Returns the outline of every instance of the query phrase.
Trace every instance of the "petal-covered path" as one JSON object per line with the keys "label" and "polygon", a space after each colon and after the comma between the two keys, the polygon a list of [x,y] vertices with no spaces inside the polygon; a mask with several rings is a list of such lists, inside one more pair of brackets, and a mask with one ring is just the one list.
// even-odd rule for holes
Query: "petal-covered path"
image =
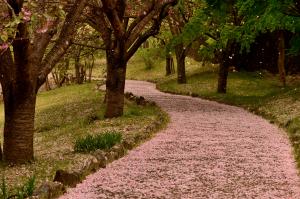
{"label": "petal-covered path", "polygon": [[124,157],[110,164],[105,168],[89,176],[75,188],[69,190],[61,199],[72,199],[79,198],[88,199],[105,198],[109,199],[136,198],[150,199],[154,198],[185,199],[232,199],[236,198],[245,199],[249,198],[270,199],[300,199],[300,188],[299,179],[288,139],[284,132],[261,118],[236,107],[221,104],[192,97],[167,94],[157,91],[154,84],[145,82],[133,81],[127,81],[126,90],[156,102],[170,115],[171,121],[166,129],[157,134],[153,139],[132,150]]}

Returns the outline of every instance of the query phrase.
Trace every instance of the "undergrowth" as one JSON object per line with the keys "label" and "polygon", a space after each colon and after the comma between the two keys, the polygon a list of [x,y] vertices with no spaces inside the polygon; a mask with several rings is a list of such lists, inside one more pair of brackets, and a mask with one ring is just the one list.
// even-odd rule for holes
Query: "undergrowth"
{"label": "undergrowth", "polygon": [[105,150],[107,150],[111,148],[115,145],[121,142],[122,138],[122,134],[119,132],[104,132],[106,133],[95,135],[88,135],[82,138],[78,138],[75,142],[74,149],[74,151],[79,152],[87,152],[94,151],[98,149]]}
{"label": "undergrowth", "polygon": [[29,197],[32,196],[35,188],[35,176],[30,177],[22,186],[14,187],[9,187],[9,186],[6,181],[4,175],[2,178],[2,181],[0,189],[0,199],[8,199],[12,198],[17,199],[24,199]]}

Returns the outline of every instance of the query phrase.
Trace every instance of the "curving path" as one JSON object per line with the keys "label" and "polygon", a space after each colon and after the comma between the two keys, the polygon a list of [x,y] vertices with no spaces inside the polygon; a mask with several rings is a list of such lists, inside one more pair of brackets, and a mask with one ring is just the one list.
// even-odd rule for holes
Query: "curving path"
{"label": "curving path", "polygon": [[105,198],[109,199],[136,198],[150,199],[154,198],[185,199],[232,199],[236,198],[245,199],[251,198],[268,199],[300,199],[300,188],[299,179],[291,151],[291,147],[285,133],[265,120],[239,108],[191,97],[167,94],[157,91],[154,84],[145,82],[133,81],[127,81],[126,90],[145,97],[156,102],[170,115],[171,121],[167,128],[158,134],[151,140],[131,151],[124,157],[112,163],[105,168],[91,175],[81,184],[67,192],[61,199],[73,199],[77,198],[92,199]]}

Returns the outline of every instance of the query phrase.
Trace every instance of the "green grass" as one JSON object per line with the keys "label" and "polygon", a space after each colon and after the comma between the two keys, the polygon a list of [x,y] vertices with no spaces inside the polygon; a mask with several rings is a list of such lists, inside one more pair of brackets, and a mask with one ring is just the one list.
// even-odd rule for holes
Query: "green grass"
{"label": "green grass", "polygon": [[122,139],[122,134],[119,132],[106,132],[101,134],[95,135],[88,135],[82,138],[80,138],[76,139],[74,146],[74,151],[79,152],[89,152],[94,151],[98,149],[105,150],[111,149],[112,147],[118,143],[120,143]]}
{"label": "green grass", "polygon": [[28,198],[28,197],[32,196],[35,188],[35,176],[30,177],[22,186],[18,187],[9,187],[3,175],[1,186],[0,189],[0,198],[3,199],[13,198],[20,199]]}
{"label": "green grass", "polygon": [[[134,136],[141,133],[144,127],[154,122],[160,115],[161,111],[158,107],[150,106],[141,107],[132,102],[126,100],[124,110],[124,116],[119,118],[107,119],[103,116],[105,107],[103,103],[104,93],[95,90],[96,83],[79,85],[73,85],[45,92],[39,93],[37,100],[35,125],[36,129],[34,140],[34,145],[35,161],[32,163],[10,167],[0,163],[0,175],[4,175],[8,184],[18,187],[22,185],[30,176],[35,176],[37,185],[46,180],[52,181],[56,170],[61,169],[78,169],[88,154],[78,153],[74,153],[74,144],[77,138],[88,136],[100,135],[104,132],[114,131],[122,133],[123,138]],[[3,126],[3,117],[0,117],[0,125]],[[0,112],[3,112],[3,103],[0,107]]]}
{"label": "green grass", "polygon": [[290,139],[294,149],[296,159],[300,169],[300,82],[300,78],[288,77],[288,86],[282,87],[277,76],[272,75],[266,72],[239,72],[229,73],[228,82],[227,94],[219,94],[216,92],[217,86],[217,67],[213,65],[202,66],[201,64],[188,59],[186,64],[187,76],[187,84],[177,84],[175,74],[168,77],[164,77],[165,69],[163,60],[157,62],[156,67],[149,71],[145,71],[140,60],[137,56],[128,67],[129,74],[128,77],[131,78],[156,82],[158,88],[163,91],[173,93],[196,96],[203,98],[241,107],[260,115],[286,129],[289,134]]}

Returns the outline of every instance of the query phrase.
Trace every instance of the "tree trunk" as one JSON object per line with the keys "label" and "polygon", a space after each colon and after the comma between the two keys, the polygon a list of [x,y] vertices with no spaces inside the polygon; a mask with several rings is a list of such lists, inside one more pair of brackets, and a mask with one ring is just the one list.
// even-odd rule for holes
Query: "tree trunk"
{"label": "tree trunk", "polygon": [[226,93],[227,89],[227,81],[229,66],[234,66],[238,56],[236,56],[238,49],[238,45],[235,41],[231,40],[230,39],[227,43],[225,50],[224,49],[220,55],[220,64],[219,68],[218,85],[217,92],[220,93]]}
{"label": "tree trunk", "polygon": [[281,29],[281,31],[279,31],[278,42],[278,72],[279,70],[280,81],[281,81],[283,86],[286,86],[286,80],[285,63],[285,40],[284,33]]}
{"label": "tree trunk", "polygon": [[20,82],[14,84],[12,83],[5,85],[3,91],[5,114],[4,134],[3,155],[4,161],[11,163],[24,163],[32,161],[34,153],[33,150],[34,119],[35,114],[36,92],[34,87],[25,84],[25,86]]}
{"label": "tree trunk", "polygon": [[126,62],[121,59],[122,58],[117,58],[114,54],[114,53],[107,50],[107,70],[106,91],[106,108],[105,117],[108,118],[118,117],[123,115],[124,101],[125,77],[126,79]]}
{"label": "tree trunk", "polygon": [[88,67],[88,82],[90,83],[92,79],[92,74],[94,66],[94,56],[92,56],[92,62],[89,64],[88,65],[87,69]]}
{"label": "tree trunk", "polygon": [[186,55],[184,47],[183,49],[183,44],[179,44],[179,45],[175,47],[176,58],[177,66],[177,82],[180,84],[185,84],[186,82],[186,78],[185,65],[185,61]]}
{"label": "tree trunk", "polygon": [[51,90],[50,81],[49,83],[49,78],[47,75],[45,83],[45,89],[46,91],[50,91]]}
{"label": "tree trunk", "polygon": [[223,61],[222,59],[219,67],[218,84],[217,92],[220,93],[226,93],[227,87],[227,81],[229,65],[225,58]]}
{"label": "tree trunk", "polygon": [[80,84],[81,81],[79,80],[81,79],[80,74],[80,60],[79,56],[76,56],[75,61],[75,74],[76,84]]}
{"label": "tree trunk", "polygon": [[173,58],[170,53],[167,53],[166,56],[166,76],[171,75],[173,72],[174,74],[174,63]]}

